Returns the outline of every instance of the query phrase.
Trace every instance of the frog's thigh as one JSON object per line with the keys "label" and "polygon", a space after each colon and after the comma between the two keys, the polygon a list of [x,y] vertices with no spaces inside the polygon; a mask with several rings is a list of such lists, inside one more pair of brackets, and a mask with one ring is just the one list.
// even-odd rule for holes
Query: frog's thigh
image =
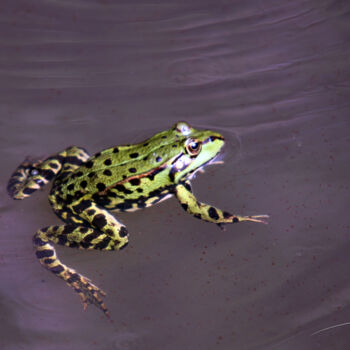
{"label": "frog's thigh", "polygon": [[234,216],[227,212],[221,210],[210,205],[199,202],[195,197],[192,192],[191,187],[189,182],[184,182],[184,183],[177,185],[175,191],[176,196],[184,210],[185,210],[192,215],[197,218],[210,222],[217,223],[229,223],[241,221],[239,216]]}
{"label": "frog's thigh", "polygon": [[92,250],[92,249],[103,250],[114,250],[124,248],[127,242],[123,242],[123,246],[120,245],[120,241],[116,240],[108,234],[91,227],[79,226],[72,224],[67,224],[60,226],[49,226],[38,231],[34,237],[34,243],[36,243],[35,239],[38,238],[45,241],[69,247]]}
{"label": "frog's thigh", "polygon": [[118,249],[124,246],[128,241],[128,232],[125,226],[121,223],[111,214],[105,209],[94,202],[90,200],[83,199],[69,206],[69,209],[75,214],[87,222],[93,227],[104,234],[104,235],[112,240]]}

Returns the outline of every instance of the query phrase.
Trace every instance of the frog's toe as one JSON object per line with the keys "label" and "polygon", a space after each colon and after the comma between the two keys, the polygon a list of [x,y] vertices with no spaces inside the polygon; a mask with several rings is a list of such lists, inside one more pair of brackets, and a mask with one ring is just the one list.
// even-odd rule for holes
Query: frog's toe
{"label": "frog's toe", "polygon": [[89,286],[89,290],[93,290],[100,294],[100,295],[105,296],[106,296],[106,293],[101,289],[92,283],[91,280],[84,276],[80,276],[81,278],[81,283]]}
{"label": "frog's toe", "polygon": [[[92,304],[98,307],[102,311],[103,311],[106,316],[109,317],[109,312],[107,308],[102,299],[103,296],[106,296],[106,293],[95,285],[90,282],[90,280],[83,276],[79,275],[75,273],[75,281],[70,284],[73,288],[79,295],[82,301],[84,310],[87,308],[88,304]],[[80,276],[77,279],[76,275]]]}
{"label": "frog's toe", "polygon": [[269,224],[268,223],[265,219],[269,218],[269,215],[255,215],[251,216],[247,216],[240,219],[240,221],[249,221],[261,223],[265,224]]}

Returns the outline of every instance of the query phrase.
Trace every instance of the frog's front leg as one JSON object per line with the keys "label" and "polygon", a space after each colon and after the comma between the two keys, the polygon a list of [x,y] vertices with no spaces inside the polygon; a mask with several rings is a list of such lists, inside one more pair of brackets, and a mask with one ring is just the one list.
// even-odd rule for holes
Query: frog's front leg
{"label": "frog's front leg", "polygon": [[192,193],[191,184],[187,181],[177,185],[175,189],[175,194],[181,205],[186,211],[195,217],[206,221],[218,224],[223,224],[234,223],[244,221],[251,221],[255,222],[266,223],[263,219],[268,218],[268,215],[242,216],[237,215],[233,215],[225,211],[223,211],[210,205],[199,202]]}
{"label": "frog's front leg", "polygon": [[43,266],[61,278],[78,293],[82,300],[85,309],[88,303],[93,304],[99,308],[108,316],[108,311],[102,300],[105,293],[96,286],[88,279],[62,263],[57,257],[53,243],[73,247],[77,247],[83,249],[89,249],[112,250],[124,248],[128,241],[126,228],[105,210],[86,200],[84,200],[79,203],[72,206],[75,213],[80,213],[80,216],[90,223],[91,227],[80,225],[70,224],[59,226],[52,226],[39,230],[35,235],[33,241],[36,248],[36,254]]}

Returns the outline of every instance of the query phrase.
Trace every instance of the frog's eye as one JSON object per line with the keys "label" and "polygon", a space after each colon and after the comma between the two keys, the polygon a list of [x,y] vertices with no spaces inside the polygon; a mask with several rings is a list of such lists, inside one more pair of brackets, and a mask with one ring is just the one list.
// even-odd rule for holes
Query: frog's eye
{"label": "frog's eye", "polygon": [[185,145],[187,153],[192,156],[196,155],[200,152],[201,148],[201,142],[197,140],[191,139],[189,139],[186,143],[186,145]]}

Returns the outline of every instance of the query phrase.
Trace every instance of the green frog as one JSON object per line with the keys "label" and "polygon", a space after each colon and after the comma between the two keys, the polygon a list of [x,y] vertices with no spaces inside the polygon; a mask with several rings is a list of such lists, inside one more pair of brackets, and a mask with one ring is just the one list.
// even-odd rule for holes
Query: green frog
{"label": "green frog", "polygon": [[53,179],[53,184],[49,196],[50,203],[57,216],[64,221],[63,225],[48,226],[37,231],[33,238],[36,255],[42,266],[61,278],[79,294],[85,310],[88,304],[94,304],[109,317],[109,312],[103,301],[104,292],[85,277],[61,262],[56,255],[54,244],[83,249],[118,250],[125,248],[129,237],[127,229],[111,212],[122,212],[133,211],[151,206],[173,196],[177,198],[184,210],[196,218],[220,225],[248,221],[265,223],[266,215],[244,216],[234,215],[198,201],[192,192],[190,181],[205,165],[218,163],[217,156],[225,143],[222,134],[208,130],[196,130],[185,122],[178,122],[171,129],[163,131],[140,143],[109,148],[90,156],[85,149],[73,146],[43,160],[24,160],[12,175],[8,184],[8,192],[13,199],[24,199]]}

